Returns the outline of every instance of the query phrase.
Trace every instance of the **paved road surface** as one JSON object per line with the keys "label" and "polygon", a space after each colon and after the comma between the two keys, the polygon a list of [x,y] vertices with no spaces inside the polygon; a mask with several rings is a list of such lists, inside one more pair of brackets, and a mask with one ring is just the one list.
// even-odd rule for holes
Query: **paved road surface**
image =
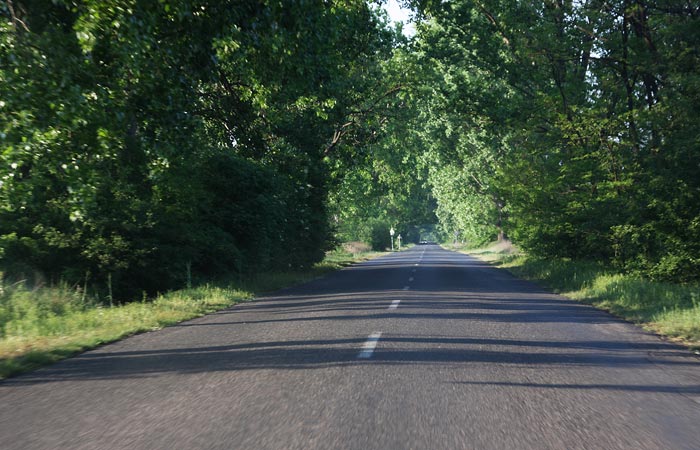
{"label": "paved road surface", "polygon": [[466,256],[431,246],[420,247],[354,266],[323,279],[164,330],[135,336],[30,374],[0,383],[0,446],[4,449],[429,449],[700,449],[700,364],[696,356],[596,310],[552,294]]}

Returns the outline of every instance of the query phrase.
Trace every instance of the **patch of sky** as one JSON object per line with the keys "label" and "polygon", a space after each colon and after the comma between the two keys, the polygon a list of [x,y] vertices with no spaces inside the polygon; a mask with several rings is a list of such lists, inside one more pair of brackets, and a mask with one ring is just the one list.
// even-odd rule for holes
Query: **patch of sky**
{"label": "patch of sky", "polygon": [[413,37],[415,34],[415,24],[412,18],[412,12],[410,9],[402,7],[400,3],[396,0],[388,0],[383,6],[391,21],[395,23],[401,22],[403,25],[402,32],[408,37]]}

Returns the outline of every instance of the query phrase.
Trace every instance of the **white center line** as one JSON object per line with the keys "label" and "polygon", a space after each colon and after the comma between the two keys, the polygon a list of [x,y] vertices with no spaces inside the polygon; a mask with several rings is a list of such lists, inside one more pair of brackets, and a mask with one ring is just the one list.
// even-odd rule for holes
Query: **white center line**
{"label": "white center line", "polygon": [[393,300],[391,304],[388,308],[389,309],[396,309],[398,307],[401,300],[399,299],[395,299],[397,300]]}
{"label": "white center line", "polygon": [[375,332],[370,335],[367,340],[364,344],[362,349],[357,356],[358,359],[367,359],[371,357],[381,336],[382,332]]}
{"label": "white center line", "polygon": [[414,281],[414,277],[410,277],[409,279],[409,283],[410,282]]}
{"label": "white center line", "polygon": [[405,290],[409,290],[410,288],[410,286],[404,286],[403,288],[404,292]]}

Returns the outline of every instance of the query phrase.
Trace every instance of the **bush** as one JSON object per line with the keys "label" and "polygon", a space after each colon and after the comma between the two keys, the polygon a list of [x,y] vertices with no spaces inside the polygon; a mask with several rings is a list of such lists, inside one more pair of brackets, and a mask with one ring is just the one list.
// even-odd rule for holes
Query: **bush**
{"label": "bush", "polygon": [[389,232],[392,226],[388,222],[380,220],[370,221],[371,233],[370,241],[372,249],[378,251],[383,251],[391,247],[391,236]]}

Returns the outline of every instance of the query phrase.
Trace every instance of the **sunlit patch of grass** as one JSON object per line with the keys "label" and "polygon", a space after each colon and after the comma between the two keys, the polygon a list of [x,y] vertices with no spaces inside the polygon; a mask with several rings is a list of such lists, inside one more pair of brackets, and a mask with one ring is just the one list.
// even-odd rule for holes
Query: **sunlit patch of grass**
{"label": "sunlit patch of grass", "polygon": [[475,248],[467,244],[449,244],[445,245],[445,248],[456,251],[460,251],[477,257],[482,260],[499,264],[517,257],[521,254],[519,249],[508,240],[504,240],[499,242],[494,242],[486,246]]}
{"label": "sunlit patch of grass", "polygon": [[269,273],[263,273],[228,282],[220,282],[215,285],[204,285],[172,292],[144,301],[138,301],[110,307],[84,295],[81,290],[64,285],[31,289],[22,284],[4,285],[0,275],[0,379],[48,364],[102,344],[114,341],[139,332],[155,330],[186,320],[229,307],[238,302],[250,300],[257,294],[308,281],[353,262],[375,256],[379,253],[362,253],[354,255],[340,250],[328,254],[326,260],[307,270]]}
{"label": "sunlit patch of grass", "polygon": [[535,281],[559,293],[609,311],[617,316],[641,325],[650,330],[681,341],[693,348],[700,348],[700,285],[683,285],[646,280],[636,276],[616,273],[609,268],[597,262],[560,259],[540,259],[523,256],[501,255],[496,258],[501,267],[506,268],[519,277]]}
{"label": "sunlit patch of grass", "polygon": [[564,292],[571,293],[588,287],[601,277],[609,274],[604,266],[598,263],[589,261],[575,261],[563,259],[556,260],[532,258],[522,255],[517,256],[501,258],[501,267],[507,268],[521,277],[534,280],[546,281],[547,286],[558,292]]}
{"label": "sunlit patch of grass", "polygon": [[227,307],[237,302],[251,297],[252,293],[232,288],[205,286],[174,292],[159,296],[151,301],[129,303],[121,306],[107,307],[84,300],[77,292],[73,293],[67,288],[40,288],[32,291],[20,285],[10,289],[6,288],[0,298],[0,326],[2,330],[0,337],[0,378],[49,363],[92,347],[139,332],[153,330]]}
{"label": "sunlit patch of grass", "polygon": [[695,347],[700,347],[700,287],[696,285],[682,285],[650,281],[627,275],[614,274],[616,275],[603,275],[597,278],[591,286],[578,292],[573,292],[572,297],[585,299],[595,305],[606,309],[619,316],[644,325],[661,334],[683,340]]}

